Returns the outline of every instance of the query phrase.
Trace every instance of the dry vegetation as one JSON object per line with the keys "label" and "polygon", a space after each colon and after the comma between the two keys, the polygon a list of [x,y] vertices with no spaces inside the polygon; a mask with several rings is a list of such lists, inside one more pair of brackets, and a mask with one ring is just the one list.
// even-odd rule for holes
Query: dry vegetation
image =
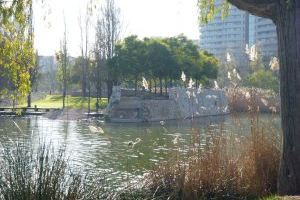
{"label": "dry vegetation", "polygon": [[176,156],[169,161],[162,164],[147,176],[144,186],[140,189],[133,189],[126,192],[121,195],[121,199],[176,199],[257,199],[276,194],[277,178],[280,156],[281,133],[272,124],[272,120],[263,123],[259,117],[259,110],[255,100],[250,93],[249,102],[249,113],[250,127],[242,127],[239,119],[234,112],[232,116],[236,125],[232,130],[224,130],[222,126],[213,129],[209,127],[204,137],[197,129],[192,128],[192,137],[188,155],[183,157],[179,155],[180,145],[178,143],[178,152],[175,152]]}

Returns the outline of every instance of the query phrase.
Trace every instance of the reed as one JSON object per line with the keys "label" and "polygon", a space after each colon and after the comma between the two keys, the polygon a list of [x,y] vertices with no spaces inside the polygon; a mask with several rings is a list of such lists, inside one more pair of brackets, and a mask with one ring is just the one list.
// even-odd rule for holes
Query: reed
{"label": "reed", "polygon": [[[280,147],[281,143],[280,132],[273,126],[272,121],[264,122],[260,120],[260,116],[259,109],[254,98],[250,93],[248,114],[250,123],[250,127],[243,127],[237,114],[235,113],[231,116],[237,125],[230,130],[225,130],[221,124],[218,128],[207,128],[207,132],[203,135],[196,128],[192,127],[191,144],[189,148],[189,153],[185,156],[178,156],[179,152],[175,152],[175,156],[167,162],[163,163],[146,176],[144,186],[138,190],[132,190],[128,193],[136,195],[140,194],[139,198],[134,197],[133,199],[169,199],[169,200],[192,199],[257,199],[276,194],[277,179],[280,156]],[[123,199],[132,199],[123,194]]]}
{"label": "reed", "polygon": [[104,187],[104,183],[100,180],[91,179],[87,174],[71,170],[70,163],[66,157],[64,148],[59,149],[61,150],[55,152],[51,146],[43,144],[36,149],[30,148],[25,143],[16,143],[9,147],[4,147],[3,150],[0,161],[0,200],[73,200],[86,199],[88,200],[105,199],[109,197]]}

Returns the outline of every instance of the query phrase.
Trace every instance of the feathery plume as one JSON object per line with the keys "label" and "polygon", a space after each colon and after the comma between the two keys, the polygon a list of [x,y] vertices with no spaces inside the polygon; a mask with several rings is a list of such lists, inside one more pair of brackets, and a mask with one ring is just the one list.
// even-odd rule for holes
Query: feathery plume
{"label": "feathery plume", "polygon": [[142,77],[142,84],[145,89],[145,90],[149,90],[149,88],[147,80],[146,81],[145,77]]}
{"label": "feathery plume", "polygon": [[182,70],[181,79],[183,82],[186,82],[186,76],[184,72]]}
{"label": "feathery plume", "polygon": [[214,81],[214,89],[219,89],[219,85],[218,85],[217,81]]}
{"label": "feathery plume", "polygon": [[231,62],[232,58],[231,60],[231,56],[228,52],[226,55],[226,60],[227,62]]}
{"label": "feathery plume", "polygon": [[279,71],[279,66],[280,68],[279,63],[279,61],[277,57],[272,57],[274,58],[271,58],[269,65],[271,70],[274,72],[277,71]]}
{"label": "feathery plume", "polygon": [[188,88],[193,88],[193,87],[195,83],[192,78],[190,78],[188,86]]}
{"label": "feathery plume", "polygon": [[232,73],[228,72],[227,76],[230,81],[232,79],[231,74]]}

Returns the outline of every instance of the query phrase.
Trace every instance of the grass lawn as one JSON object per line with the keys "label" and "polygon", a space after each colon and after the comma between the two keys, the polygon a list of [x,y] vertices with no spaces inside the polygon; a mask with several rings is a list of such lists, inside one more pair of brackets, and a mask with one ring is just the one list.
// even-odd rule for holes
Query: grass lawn
{"label": "grass lawn", "polygon": [[[39,108],[62,108],[62,95],[47,95],[45,98],[34,101],[33,101],[31,105],[34,106],[36,105]],[[66,106],[67,108],[76,109],[88,109],[88,97],[81,97],[67,96],[66,99]],[[101,102],[100,103],[100,108],[104,108],[106,107],[108,102],[107,98],[102,98]],[[91,100],[90,105],[92,110],[95,110],[96,108],[96,98],[91,98]],[[18,106],[21,107],[25,107],[28,105],[25,103],[21,105]]]}
{"label": "grass lawn", "polygon": [[280,200],[280,197],[278,196],[274,196],[276,195],[272,196],[259,199],[261,200]]}

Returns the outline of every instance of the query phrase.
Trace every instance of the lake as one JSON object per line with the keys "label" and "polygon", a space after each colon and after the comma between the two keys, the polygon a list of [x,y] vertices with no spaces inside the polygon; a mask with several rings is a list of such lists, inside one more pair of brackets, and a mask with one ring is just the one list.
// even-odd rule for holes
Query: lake
{"label": "lake", "polygon": [[[189,148],[191,140],[192,130],[196,130],[202,139],[215,130],[221,130],[226,133],[248,134],[250,125],[249,116],[242,114],[237,117],[228,116],[210,117],[205,117],[192,120],[186,120],[168,121],[163,125],[159,122],[153,123],[131,124],[120,124],[108,123],[98,120],[64,121],[52,120],[42,117],[0,117],[0,142],[4,145],[10,145],[17,141],[22,142],[27,141],[35,147],[44,142],[51,145],[55,148],[65,146],[67,155],[73,166],[97,175],[104,175],[109,182],[117,186],[129,180],[135,180],[149,170],[153,169],[155,166],[164,161],[167,161],[179,151],[183,156]],[[276,128],[279,133],[280,127],[280,120],[279,115],[262,114],[260,117],[262,126],[271,126]],[[105,134],[92,133],[89,128],[90,125],[103,127]],[[130,141],[136,141],[138,138],[142,141],[133,146],[129,145]],[[178,143],[175,144],[174,138],[178,138]],[[18,130],[18,125],[22,131]]]}

